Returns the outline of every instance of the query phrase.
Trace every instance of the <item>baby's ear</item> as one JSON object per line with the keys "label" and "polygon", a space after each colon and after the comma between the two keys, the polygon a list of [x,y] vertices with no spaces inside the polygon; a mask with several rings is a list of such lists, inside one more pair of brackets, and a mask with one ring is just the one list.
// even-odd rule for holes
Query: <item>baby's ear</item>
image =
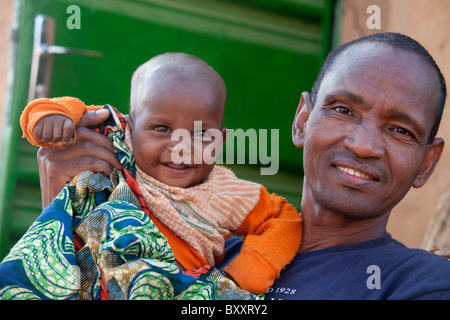
{"label": "baby's ear", "polygon": [[133,123],[131,115],[126,115],[125,117],[127,124],[129,127],[131,132],[133,132],[134,126],[133,128]]}
{"label": "baby's ear", "polygon": [[224,144],[226,140],[228,133],[229,129],[227,128],[223,128],[221,129],[223,141],[221,142]]}
{"label": "baby's ear", "polygon": [[304,143],[304,132],[305,126],[313,107],[310,97],[309,92],[303,92],[297,109],[292,128],[292,137],[294,145],[298,147],[298,148],[302,148]]}

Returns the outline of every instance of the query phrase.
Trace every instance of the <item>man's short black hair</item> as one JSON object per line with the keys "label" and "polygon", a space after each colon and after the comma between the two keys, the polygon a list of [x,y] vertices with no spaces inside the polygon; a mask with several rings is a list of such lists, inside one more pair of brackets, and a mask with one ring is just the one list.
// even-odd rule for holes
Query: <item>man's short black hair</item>
{"label": "man's short black hair", "polygon": [[311,90],[311,99],[314,106],[316,102],[319,89],[322,81],[326,74],[331,70],[336,59],[344,50],[353,45],[358,44],[372,42],[378,42],[387,44],[394,48],[400,49],[412,53],[416,54],[424,59],[436,72],[439,80],[440,88],[440,97],[436,115],[435,122],[430,132],[428,143],[431,143],[434,139],[439,128],[444,108],[447,93],[445,80],[439,68],[434,60],[427,50],[419,43],[415,40],[405,35],[398,33],[388,33],[379,33],[367,36],[351,41],[340,46],[333,50],[327,57]]}

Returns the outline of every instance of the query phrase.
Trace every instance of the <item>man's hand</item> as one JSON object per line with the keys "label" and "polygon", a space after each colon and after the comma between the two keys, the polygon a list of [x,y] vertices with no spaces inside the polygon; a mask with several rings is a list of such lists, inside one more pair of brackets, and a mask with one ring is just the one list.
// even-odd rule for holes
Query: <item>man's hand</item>
{"label": "man's hand", "polygon": [[113,147],[112,141],[106,137],[87,128],[104,122],[109,117],[109,111],[105,109],[98,110],[85,113],[77,125],[76,132],[76,140],[75,144],[64,149],[56,147],[52,148],[40,148],[37,154],[41,188],[42,208],[45,209],[61,190],[63,186],[79,173],[87,170],[98,173],[101,172],[108,176],[113,169],[121,166]]}

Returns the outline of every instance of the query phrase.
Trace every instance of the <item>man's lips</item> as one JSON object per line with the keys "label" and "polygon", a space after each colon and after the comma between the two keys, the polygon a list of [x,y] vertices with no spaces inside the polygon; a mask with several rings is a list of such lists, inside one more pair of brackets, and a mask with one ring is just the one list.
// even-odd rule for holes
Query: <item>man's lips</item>
{"label": "man's lips", "polygon": [[339,163],[334,165],[339,171],[349,176],[363,180],[368,181],[378,181],[379,179],[379,175],[372,170],[368,169],[369,168],[359,166],[357,165],[346,163]]}
{"label": "man's lips", "polygon": [[337,166],[337,169],[352,176],[367,180],[374,180],[374,179],[367,175],[361,172],[354,169],[340,166]]}

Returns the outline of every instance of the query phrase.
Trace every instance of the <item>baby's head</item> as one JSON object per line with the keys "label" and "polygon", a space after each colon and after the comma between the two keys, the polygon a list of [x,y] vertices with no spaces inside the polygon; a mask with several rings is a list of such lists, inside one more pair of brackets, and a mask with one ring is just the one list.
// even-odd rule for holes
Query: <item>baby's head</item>
{"label": "baby's head", "polygon": [[201,139],[201,132],[194,132],[194,121],[202,121],[202,132],[211,129],[218,129],[224,133],[223,122],[226,94],[226,87],[220,75],[216,72],[205,62],[197,57],[182,53],[167,53],[152,58],[137,69],[133,75],[131,85],[130,108],[130,124],[133,152],[136,163],[145,173],[168,185],[186,188],[202,182],[212,171],[214,164],[208,164],[204,161],[200,164],[194,164],[194,146],[200,146],[203,150],[211,141],[204,141],[195,143],[192,138],[191,149],[182,148],[185,152],[190,149],[190,157],[191,161],[187,164],[174,164],[172,157],[172,149],[182,140],[172,141],[172,133],[178,129],[184,129],[190,132],[195,139]]}

